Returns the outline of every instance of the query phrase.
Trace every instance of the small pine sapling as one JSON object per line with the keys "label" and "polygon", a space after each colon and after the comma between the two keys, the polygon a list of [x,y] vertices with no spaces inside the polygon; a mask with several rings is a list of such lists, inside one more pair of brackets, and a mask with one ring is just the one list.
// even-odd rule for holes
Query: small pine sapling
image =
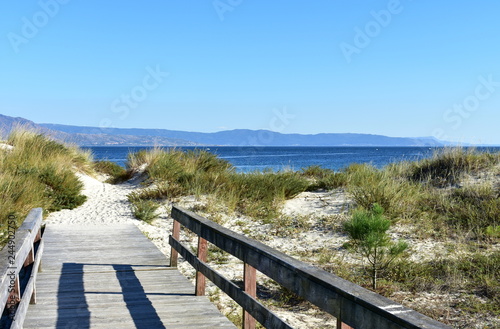
{"label": "small pine sapling", "polygon": [[373,289],[377,289],[377,280],[381,272],[390,266],[393,261],[404,253],[408,248],[408,244],[401,240],[397,242],[391,241],[390,237],[387,232],[392,222],[383,216],[384,210],[380,205],[374,204],[371,210],[367,210],[361,209],[354,212],[352,218],[343,223],[343,228],[349,237],[350,241],[344,245],[347,249],[362,256],[368,262],[371,274]]}

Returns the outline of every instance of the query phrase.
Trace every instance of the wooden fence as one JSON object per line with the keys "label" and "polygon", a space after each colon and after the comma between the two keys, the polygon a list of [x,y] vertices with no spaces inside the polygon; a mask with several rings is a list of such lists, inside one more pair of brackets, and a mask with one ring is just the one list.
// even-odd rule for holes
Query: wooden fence
{"label": "wooden fence", "polygon": [[[172,216],[174,220],[173,231],[168,241],[172,247],[171,258],[171,266],[176,267],[179,254],[196,269],[196,295],[205,295],[205,277],[211,281],[241,306],[244,310],[243,329],[255,329],[255,319],[267,328],[279,329],[291,327],[279,318],[256,299],[256,269],[278,283],[337,318],[337,328],[385,328],[389,329],[410,328],[443,329],[449,327],[366,289],[313,266],[297,260],[256,241],[236,233],[180,207],[174,206],[172,210]],[[213,270],[206,262],[207,256],[207,241],[243,261],[244,283],[243,289]],[[180,229],[181,225],[198,235],[198,250],[196,255],[180,242]]]}
{"label": "wooden fence", "polygon": [[41,228],[42,218],[42,208],[34,208],[28,215],[20,227],[15,231],[15,225],[16,219],[13,215],[9,216],[8,227],[8,235],[7,243],[0,253],[0,308],[6,314],[2,319],[2,326],[13,328],[22,328],[28,305],[36,303],[36,289],[35,284],[37,273],[40,268],[42,251],[44,247]]}

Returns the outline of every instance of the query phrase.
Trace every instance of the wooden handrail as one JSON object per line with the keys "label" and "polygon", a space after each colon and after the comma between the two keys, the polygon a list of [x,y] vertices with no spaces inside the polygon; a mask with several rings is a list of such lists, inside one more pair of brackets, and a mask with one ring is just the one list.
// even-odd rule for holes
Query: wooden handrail
{"label": "wooden handrail", "polygon": [[[8,323],[10,323],[10,328],[22,328],[28,305],[36,303],[36,277],[41,265],[41,257],[44,246],[41,227],[42,219],[42,208],[36,208],[31,210],[27,217],[19,228],[15,231],[15,225],[16,219],[14,215],[9,216],[8,231],[9,236],[7,244],[0,252],[0,309],[3,310],[7,309],[9,316]],[[21,285],[20,273],[25,272],[31,265],[31,271],[28,276]]]}
{"label": "wooden handrail", "polygon": [[[172,247],[172,255],[178,253],[200,273],[211,281],[240,305],[250,315],[267,328],[292,328],[255,299],[253,291],[254,282],[244,282],[244,291],[215,271],[179,241],[179,224],[185,227],[205,240],[243,261],[248,272],[245,277],[255,279],[251,272],[250,267],[259,271],[301,297],[309,301],[338,319],[339,328],[409,328],[444,329],[449,327],[384,297],[318,268],[295,259],[256,241],[227,229],[192,212],[173,205],[172,216],[174,223],[174,236],[170,236],[169,243]],[[246,328],[252,328],[252,320],[248,318]],[[176,257],[170,266],[177,263]]]}

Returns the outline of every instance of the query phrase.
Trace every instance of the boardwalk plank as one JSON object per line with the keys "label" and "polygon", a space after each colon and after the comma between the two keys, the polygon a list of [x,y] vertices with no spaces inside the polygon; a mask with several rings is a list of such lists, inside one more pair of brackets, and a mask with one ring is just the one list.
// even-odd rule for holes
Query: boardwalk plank
{"label": "boardwalk plank", "polygon": [[223,316],[207,298],[194,296],[194,287],[188,279],[175,269],[168,267],[166,258],[133,224],[109,226],[48,225],[44,233],[45,249],[43,257],[43,272],[39,273],[37,281],[38,304],[29,306],[24,328],[187,328],[236,328],[233,324]]}

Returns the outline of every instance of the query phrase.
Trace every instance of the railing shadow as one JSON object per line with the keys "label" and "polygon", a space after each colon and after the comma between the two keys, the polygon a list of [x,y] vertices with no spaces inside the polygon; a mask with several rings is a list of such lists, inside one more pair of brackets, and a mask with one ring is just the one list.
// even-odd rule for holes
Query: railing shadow
{"label": "railing shadow", "polygon": [[70,263],[63,263],[57,294],[58,310],[56,328],[61,329],[75,329],[77,328],[86,329],[90,328],[90,311],[89,311],[85,296],[84,277],[84,264]]}
{"label": "railing shadow", "polygon": [[[134,269],[139,267],[152,267],[148,266],[125,264],[93,264],[71,263],[64,263],[61,272],[57,295],[58,305],[58,311],[56,328],[61,329],[85,329],[90,328],[91,324],[92,311],[87,300],[87,296],[94,295],[122,295],[124,302],[136,328],[140,329],[159,328],[166,328],[160,318],[148,295],[177,295],[181,296],[187,294],[146,293],[143,286]],[[84,270],[84,266],[111,266],[121,288],[121,292],[112,292],[105,289],[89,289],[85,287],[84,275],[99,275],[90,271],[86,274]],[[117,314],[108,314],[114,318],[119,317]],[[100,286],[103,286],[102,281]]]}

